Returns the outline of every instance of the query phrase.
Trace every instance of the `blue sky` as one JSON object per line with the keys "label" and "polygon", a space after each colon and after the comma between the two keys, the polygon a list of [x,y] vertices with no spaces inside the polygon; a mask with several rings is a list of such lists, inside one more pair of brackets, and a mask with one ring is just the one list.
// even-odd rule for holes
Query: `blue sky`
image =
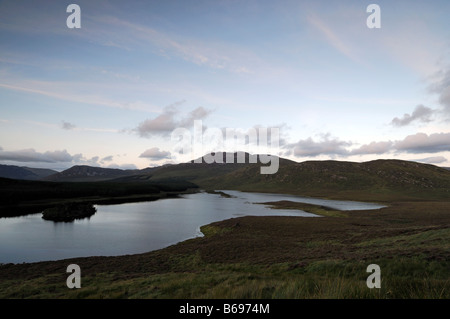
{"label": "blue sky", "polygon": [[[279,128],[282,139],[273,153],[298,161],[333,159],[359,162],[382,158],[413,160],[443,166],[450,165],[450,2],[445,1],[109,1],[0,1],[0,163],[36,167],[47,167],[60,170],[74,165],[85,164],[106,167],[137,168],[189,160],[189,156],[177,153],[170,133],[179,126],[192,130],[193,120],[201,120],[205,128],[229,128],[244,131],[257,127]],[[73,2],[81,7],[81,28],[68,29],[66,7]],[[377,3],[381,10],[381,29],[368,29],[366,6]]]}

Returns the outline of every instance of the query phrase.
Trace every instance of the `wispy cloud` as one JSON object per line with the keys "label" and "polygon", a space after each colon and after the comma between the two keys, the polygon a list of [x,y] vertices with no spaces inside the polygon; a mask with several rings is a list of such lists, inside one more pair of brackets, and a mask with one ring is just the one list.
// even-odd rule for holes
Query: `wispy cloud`
{"label": "wispy cloud", "polygon": [[157,147],[153,147],[153,148],[148,149],[142,153],[139,157],[143,158],[147,158],[153,160],[170,159],[171,157],[171,153],[167,151],[163,151],[161,150]]}
{"label": "wispy cloud", "polygon": [[122,130],[116,129],[105,128],[83,127],[77,126],[74,124],[69,122],[63,121],[59,124],[27,120],[23,120],[19,122],[21,122],[29,124],[43,127],[51,129],[60,129],[76,131],[88,131],[92,132],[113,133],[123,133]]}
{"label": "wispy cloud", "polygon": [[349,44],[348,44],[335,32],[321,19],[318,16],[310,14],[307,18],[308,23],[311,25],[321,33],[329,44],[342,54],[351,60],[357,63],[361,63],[361,61]]}
{"label": "wispy cloud", "polygon": [[257,63],[262,63],[261,59],[254,52],[226,43],[221,43],[210,40],[201,40],[196,38],[182,37],[169,34],[155,29],[121,20],[113,19],[115,24],[128,29],[123,31],[149,42],[157,47],[160,54],[167,54],[179,57],[194,64],[206,66],[215,69],[223,69],[235,73],[251,73],[254,71],[253,66]]}
{"label": "wispy cloud", "polygon": [[447,162],[447,160],[445,157],[441,156],[437,156],[433,157],[429,157],[420,159],[414,159],[413,161],[425,163],[430,164],[438,164]]}
{"label": "wispy cloud", "polygon": [[15,84],[0,82],[0,88],[2,88],[29,93],[35,94],[67,101],[93,105],[98,105],[115,108],[153,112],[157,109],[155,106],[139,101],[122,102],[97,94],[93,94],[79,93],[85,91],[83,88],[91,87],[89,88],[98,87],[96,83],[61,82],[24,80],[18,80],[19,84]]}
{"label": "wispy cloud", "polygon": [[388,33],[384,33],[379,42],[379,46],[392,58],[416,73],[424,79],[439,70],[438,62],[441,54],[445,49],[445,43],[436,36],[435,32],[431,31],[425,20],[417,12],[411,14],[410,18],[399,21],[398,25],[392,25]]}

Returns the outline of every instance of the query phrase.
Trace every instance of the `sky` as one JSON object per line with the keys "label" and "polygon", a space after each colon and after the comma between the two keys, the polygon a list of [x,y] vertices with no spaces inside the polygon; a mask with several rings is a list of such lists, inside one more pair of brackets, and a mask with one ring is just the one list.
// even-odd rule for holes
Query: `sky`
{"label": "sky", "polygon": [[[403,159],[450,167],[450,1],[364,1],[360,0],[334,1],[213,1],[109,1],[105,0],[87,1],[0,0],[0,164],[48,168],[63,170],[76,164],[129,169],[188,161],[200,154],[191,151],[200,140],[199,152],[240,150],[274,154],[300,162],[311,160],[336,160],[362,162],[378,159]],[[276,143],[259,134],[259,139],[247,139],[247,144],[231,143],[225,130],[254,136],[249,132],[269,132],[268,138],[279,136]],[[375,16],[367,8],[371,3],[378,4],[380,28],[369,28],[367,22]],[[67,7],[73,3],[81,9],[78,21]],[[68,28],[76,21],[80,22],[80,28]],[[200,132],[202,139],[196,141],[195,132]]]}

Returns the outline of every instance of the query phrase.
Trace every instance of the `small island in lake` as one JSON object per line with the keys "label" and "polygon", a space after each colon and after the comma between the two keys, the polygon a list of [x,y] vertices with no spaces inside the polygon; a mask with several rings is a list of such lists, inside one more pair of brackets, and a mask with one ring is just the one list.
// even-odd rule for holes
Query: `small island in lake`
{"label": "small island in lake", "polygon": [[77,219],[81,219],[85,218],[90,217],[96,213],[96,208],[92,204],[86,203],[66,203],[50,208],[44,210],[42,218],[46,220],[50,220],[56,222],[71,222]]}

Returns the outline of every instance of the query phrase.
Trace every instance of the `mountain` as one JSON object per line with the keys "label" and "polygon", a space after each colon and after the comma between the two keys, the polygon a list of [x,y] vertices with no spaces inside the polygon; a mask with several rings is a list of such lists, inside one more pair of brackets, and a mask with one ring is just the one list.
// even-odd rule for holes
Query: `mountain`
{"label": "mountain", "polygon": [[[225,175],[247,167],[253,167],[257,168],[259,173],[259,167],[270,165],[268,164],[261,164],[256,156],[251,154],[242,152],[234,153],[229,153],[223,152],[221,156],[214,153],[208,154],[189,162],[177,164],[160,166],[144,172],[141,170],[139,174],[125,177],[114,181],[124,181],[128,182],[135,181],[145,181],[150,180],[154,181],[175,180],[185,180],[200,185],[211,178],[218,178]],[[297,163],[290,160],[279,158],[279,166]],[[217,159],[221,158],[222,163],[212,162],[210,155]],[[251,164],[250,159],[257,162]]]}
{"label": "mountain", "polygon": [[103,181],[110,180],[126,176],[134,175],[139,174],[139,170],[126,170],[106,168],[86,166],[87,165],[78,165],[70,168],[61,172],[48,176],[41,180],[47,181],[60,182],[86,182]]}
{"label": "mountain", "polygon": [[56,171],[49,169],[36,168],[22,167],[11,165],[0,165],[0,177],[23,180],[38,180],[53,174],[57,173]]}

